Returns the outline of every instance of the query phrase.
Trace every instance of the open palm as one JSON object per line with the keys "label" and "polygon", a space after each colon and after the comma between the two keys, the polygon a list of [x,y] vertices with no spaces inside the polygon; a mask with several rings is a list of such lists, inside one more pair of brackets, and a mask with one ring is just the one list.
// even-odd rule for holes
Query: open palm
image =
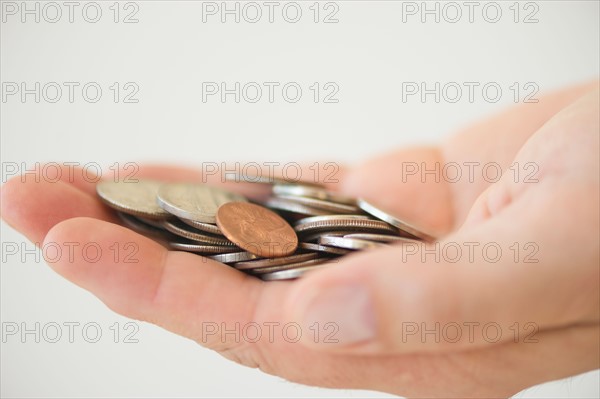
{"label": "open palm", "polygon": [[[401,244],[348,256],[333,266],[295,281],[263,282],[217,262],[190,253],[169,251],[156,242],[119,225],[113,213],[97,200],[94,185],[79,178],[56,182],[35,181],[34,176],[13,179],[2,187],[2,219],[37,243],[96,242],[107,255],[95,262],[86,261],[79,251],[51,262],[50,266],[66,278],[95,294],[113,310],[131,318],[148,321],[191,339],[235,361],[296,382],[327,387],[372,389],[408,396],[486,397],[510,395],[534,384],[590,370],[599,366],[599,202],[599,112],[596,83],[551,94],[536,104],[525,104],[474,126],[439,146],[402,150],[344,170],[339,182],[330,188],[364,198],[441,236],[438,248],[473,247],[476,258],[422,255],[423,247],[408,256]],[[430,169],[454,163],[462,167],[471,162],[500,165],[504,174],[493,184],[476,168],[472,179],[463,178],[456,183],[430,175],[404,173],[407,165]],[[198,171],[171,167],[144,166],[138,176],[167,180],[201,180]],[[113,243],[136,243],[135,264],[114,257]],[[498,260],[482,257],[481,248],[489,242],[505,251]],[[483,334],[478,329],[490,323],[503,334]],[[437,322],[442,329],[426,335],[413,329],[433,329]],[[467,336],[465,326],[475,326],[473,336]],[[526,165],[533,165],[535,176],[529,176]],[[458,326],[463,329],[460,338],[455,333]]]}

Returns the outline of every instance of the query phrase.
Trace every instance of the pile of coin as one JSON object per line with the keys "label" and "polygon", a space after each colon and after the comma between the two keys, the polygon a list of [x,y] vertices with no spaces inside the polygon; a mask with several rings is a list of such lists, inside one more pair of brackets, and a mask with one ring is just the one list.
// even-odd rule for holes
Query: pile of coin
{"label": "pile of coin", "polygon": [[103,181],[97,184],[97,192],[101,200],[117,212],[124,225],[142,234],[167,244],[171,249],[195,253],[223,263],[264,280],[284,280],[298,278],[308,271],[328,266],[340,257],[355,251],[384,247],[397,242],[431,241],[432,237],[364,200],[352,198],[327,190],[322,186],[310,183],[301,183],[273,178],[234,176],[229,179],[244,184],[267,184],[270,188],[271,196],[262,202],[250,201],[243,196],[217,187],[199,183],[169,183],[150,180],[122,181]]}

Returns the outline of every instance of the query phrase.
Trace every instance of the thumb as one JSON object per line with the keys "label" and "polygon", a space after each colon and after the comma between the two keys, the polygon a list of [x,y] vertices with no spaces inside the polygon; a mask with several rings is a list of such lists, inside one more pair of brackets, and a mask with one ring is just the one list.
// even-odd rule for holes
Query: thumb
{"label": "thumb", "polygon": [[[458,232],[435,244],[404,244],[349,256],[330,268],[309,274],[294,285],[284,303],[284,310],[289,319],[297,321],[308,334],[303,335],[302,342],[317,349],[346,352],[382,354],[415,352],[460,350],[504,342],[536,342],[536,334],[541,329],[562,327],[576,322],[593,321],[597,293],[589,270],[573,260],[589,243],[566,247],[562,238],[555,234],[539,234],[545,231],[551,232],[553,223],[546,209],[529,210],[528,218],[521,218],[522,223],[513,223],[518,218],[507,210],[506,219],[492,219],[463,231]],[[515,259],[517,247],[520,251]]]}

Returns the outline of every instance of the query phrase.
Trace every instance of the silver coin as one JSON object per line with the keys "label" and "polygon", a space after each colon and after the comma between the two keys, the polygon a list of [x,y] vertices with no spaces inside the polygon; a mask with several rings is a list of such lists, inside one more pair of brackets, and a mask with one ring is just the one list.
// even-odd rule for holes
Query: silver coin
{"label": "silver coin", "polygon": [[199,222],[198,221],[179,218],[179,220],[180,220],[186,224],[199,230],[212,234],[220,236],[224,236],[220,229],[219,229],[217,225],[207,223]]}
{"label": "silver coin", "polygon": [[162,227],[158,228],[150,224],[146,223],[146,221],[131,215],[121,212],[117,212],[118,216],[125,226],[141,234],[149,236],[158,237],[164,237],[171,234],[165,231]]}
{"label": "silver coin", "polygon": [[208,256],[210,258],[217,261],[224,263],[230,263],[248,261],[254,259],[259,259],[259,257],[249,252],[245,251],[241,252],[226,253]]}
{"label": "silver coin", "polygon": [[316,231],[302,234],[302,240],[305,242],[317,242],[320,237],[325,236],[338,236],[342,237],[349,234],[356,233],[356,230],[318,230]]}
{"label": "silver coin", "polygon": [[254,260],[238,262],[232,265],[234,267],[239,270],[259,269],[267,267],[271,267],[284,265],[289,264],[293,264],[304,261],[315,259],[318,257],[318,253],[311,253],[297,254],[283,257]]}
{"label": "silver coin", "polygon": [[168,231],[178,236],[183,237],[196,242],[212,245],[236,247],[236,245],[229,240],[223,237],[213,236],[206,234],[202,234],[201,232],[193,231],[191,227],[177,220],[165,220],[163,223],[163,227]]}
{"label": "silver coin", "polygon": [[314,266],[330,262],[330,258],[318,258],[305,261],[275,266],[248,270],[248,272],[254,275],[266,274],[279,271],[295,269],[310,266],[314,267]]}
{"label": "silver coin", "polygon": [[332,246],[339,248],[343,248],[353,250],[364,250],[385,247],[389,246],[387,244],[371,241],[340,237],[325,236],[320,238],[318,244]]}
{"label": "silver coin", "polygon": [[361,212],[359,208],[353,205],[349,205],[336,203],[331,201],[312,198],[308,197],[304,197],[289,195],[281,195],[276,198],[294,202],[308,207],[325,211],[329,214],[356,214]]}
{"label": "silver coin", "polygon": [[346,238],[350,238],[364,240],[379,242],[387,243],[406,242],[419,242],[421,241],[411,238],[405,237],[386,234],[359,233],[350,233],[352,234],[347,234],[342,237]]}
{"label": "silver coin", "polygon": [[320,216],[305,218],[298,221],[293,225],[297,233],[306,234],[318,231],[327,230],[333,231],[336,230],[357,230],[360,232],[388,232],[398,234],[397,229],[385,222],[378,220],[374,220],[368,216],[358,215],[330,215],[326,216]]}
{"label": "silver coin", "polygon": [[150,180],[139,180],[135,182],[121,181],[117,182],[108,180],[99,182],[96,186],[97,193],[103,202],[114,209],[132,215],[152,219],[163,219],[169,217],[169,213],[162,209],[156,202],[157,194],[163,183],[158,181]]}
{"label": "silver coin", "polygon": [[293,269],[272,272],[259,275],[260,279],[267,281],[288,280],[300,278],[309,272],[317,270],[321,270],[328,267],[328,264],[320,264],[318,265],[301,267]]}
{"label": "silver coin", "polygon": [[321,245],[314,243],[310,243],[302,242],[299,244],[299,248],[304,250],[315,251],[335,255],[340,255],[340,256],[348,254],[352,252],[351,250],[339,248],[328,246]]}
{"label": "silver coin", "polygon": [[165,230],[163,226],[163,221],[168,219],[151,219],[143,217],[137,216],[136,217],[136,218],[147,224],[160,229]]}
{"label": "silver coin", "polygon": [[400,229],[400,230],[420,239],[427,241],[432,241],[436,239],[430,235],[419,230],[415,227],[410,224],[403,221],[395,217],[381,209],[376,207],[363,199],[358,199],[357,203],[360,208],[366,212]]}
{"label": "silver coin", "polygon": [[169,242],[169,246],[171,249],[204,254],[215,254],[230,253],[232,249],[231,247],[208,245],[193,243]]}
{"label": "silver coin", "polygon": [[162,186],[158,192],[158,203],[163,209],[180,218],[212,224],[216,224],[216,220],[215,216],[218,209],[223,204],[234,201],[239,202],[247,202],[246,198],[238,194],[227,191],[219,188],[197,183],[170,183]]}
{"label": "silver coin", "polygon": [[350,197],[318,187],[310,186],[299,184],[275,184],[273,187],[273,194],[280,196],[291,195],[295,196],[306,197],[334,202],[339,204],[356,205],[356,199],[351,197]]}
{"label": "silver coin", "polygon": [[292,201],[275,197],[273,197],[266,200],[263,205],[271,209],[295,213],[303,215],[315,216],[318,215],[329,215],[331,212],[326,211],[319,209],[314,208]]}
{"label": "silver coin", "polygon": [[294,178],[278,177],[270,175],[258,175],[238,173],[225,173],[225,181],[235,182],[268,184],[272,185],[277,184],[283,185],[288,184],[300,184],[313,187],[317,187],[322,188],[321,184],[305,181],[303,181],[299,178]]}

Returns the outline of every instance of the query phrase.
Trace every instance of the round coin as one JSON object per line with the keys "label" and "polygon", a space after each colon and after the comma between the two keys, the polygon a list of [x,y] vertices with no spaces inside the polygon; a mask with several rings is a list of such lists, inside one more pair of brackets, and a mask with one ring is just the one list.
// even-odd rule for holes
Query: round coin
{"label": "round coin", "polygon": [[187,219],[179,218],[181,221],[190,226],[202,231],[212,234],[216,235],[223,236],[223,235],[219,228],[214,224],[205,223]]}
{"label": "round coin", "polygon": [[279,271],[295,269],[307,266],[314,266],[320,264],[331,262],[329,258],[318,258],[305,261],[292,263],[281,265],[269,267],[265,267],[256,269],[252,269],[247,271],[252,274],[257,275],[275,272]]}
{"label": "round coin", "polygon": [[280,196],[291,195],[296,196],[313,198],[322,200],[331,201],[339,204],[356,205],[356,200],[357,199],[350,197],[318,187],[310,186],[299,184],[275,184],[273,187],[273,194]]}
{"label": "round coin", "polygon": [[162,225],[163,221],[167,219],[152,219],[139,216],[134,216],[139,220],[140,220],[145,223],[152,226],[162,230],[164,230],[164,228]]}
{"label": "round coin", "polygon": [[317,264],[319,265],[308,266],[287,270],[277,271],[269,273],[262,274],[258,276],[263,280],[268,281],[285,280],[296,279],[301,277],[307,273],[311,271],[318,270],[328,267],[327,264]]}
{"label": "round coin", "polygon": [[112,208],[124,213],[149,219],[163,219],[169,217],[169,213],[162,209],[156,202],[157,194],[163,183],[152,180],[139,180],[135,182],[121,181],[118,182],[106,180],[99,182],[96,186],[96,191],[102,201]]}
{"label": "round coin", "polygon": [[166,211],[180,218],[211,224],[215,224],[216,220],[215,216],[218,209],[223,204],[234,201],[239,202],[246,202],[245,197],[219,188],[197,183],[171,183],[163,185],[159,190],[157,198],[160,206]]}
{"label": "round coin", "polygon": [[259,257],[249,252],[244,251],[242,252],[224,253],[210,256],[208,257],[212,259],[224,263],[228,263],[241,262],[250,260],[255,259],[259,259]]}
{"label": "round coin", "polygon": [[322,210],[328,212],[328,214],[356,214],[361,212],[359,208],[353,205],[339,204],[331,201],[311,198],[309,197],[304,197],[288,195],[281,195],[276,198],[280,199],[293,202],[307,206],[316,209]]}
{"label": "round coin", "polygon": [[312,216],[323,215],[328,215],[332,213],[321,209],[313,208],[309,206],[304,205],[300,203],[276,197],[268,198],[264,204],[264,205],[272,209],[304,215]]}
{"label": "round coin", "polygon": [[316,231],[302,234],[302,242],[317,242],[320,237],[325,236],[338,236],[342,237],[356,232],[356,230],[350,230],[346,231],[342,230],[318,230]]}
{"label": "round coin", "polygon": [[326,245],[353,250],[364,250],[383,247],[389,246],[387,244],[371,241],[348,238],[340,237],[336,237],[327,236],[319,238],[319,244]]}
{"label": "round coin", "polygon": [[174,242],[170,242],[169,247],[174,250],[178,250],[182,251],[198,253],[203,254],[216,254],[229,253],[232,249],[231,247],[210,245],[191,243]]}
{"label": "round coin", "polygon": [[294,226],[295,231],[301,234],[306,234],[324,230],[328,230],[332,231],[339,230],[357,230],[360,232],[388,232],[398,234],[397,229],[385,222],[378,220],[374,220],[368,216],[358,215],[331,215],[327,216],[320,216],[305,218],[296,222]]}
{"label": "round coin", "polygon": [[420,239],[427,241],[433,241],[434,237],[417,229],[417,228],[408,223],[401,220],[393,216],[387,212],[375,206],[368,202],[363,199],[358,199],[357,202],[358,206],[364,211],[400,229],[400,230]]}
{"label": "round coin", "polygon": [[353,233],[349,234],[345,234],[343,238],[349,238],[365,240],[379,242],[387,243],[408,242],[420,242],[420,240],[413,239],[411,238],[386,234],[357,233]]}
{"label": "round coin", "polygon": [[235,247],[235,244],[224,237],[213,236],[196,231],[193,231],[191,227],[177,220],[165,220],[163,223],[163,227],[168,231],[178,236],[183,237],[196,242],[212,245]]}
{"label": "round coin", "polygon": [[171,235],[167,232],[162,227],[158,228],[153,225],[148,224],[145,220],[140,219],[134,216],[121,212],[117,212],[117,214],[125,226],[141,234],[149,236],[160,237],[166,237]]}
{"label": "round coin", "polygon": [[335,255],[340,255],[340,256],[348,254],[353,251],[346,249],[327,246],[311,243],[303,242],[299,244],[299,248],[306,250],[320,252]]}
{"label": "round coin", "polygon": [[304,181],[303,181],[298,178],[294,178],[278,177],[271,175],[257,175],[253,174],[233,173],[225,173],[225,180],[228,181],[240,183],[241,182],[247,183],[276,184],[292,184],[299,183],[303,185],[322,188],[320,184]]}
{"label": "round coin", "polygon": [[318,258],[318,254],[313,252],[314,253],[309,253],[299,254],[276,258],[270,258],[238,262],[232,265],[238,270],[259,269],[263,268],[268,267],[280,266],[288,264],[292,264],[309,260]]}
{"label": "round coin", "polygon": [[283,218],[272,211],[262,206],[245,202],[230,202],[223,205],[218,209],[216,217],[218,227],[229,240],[245,250],[261,257],[277,257],[286,256],[294,253],[298,245],[298,238],[294,230]]}

